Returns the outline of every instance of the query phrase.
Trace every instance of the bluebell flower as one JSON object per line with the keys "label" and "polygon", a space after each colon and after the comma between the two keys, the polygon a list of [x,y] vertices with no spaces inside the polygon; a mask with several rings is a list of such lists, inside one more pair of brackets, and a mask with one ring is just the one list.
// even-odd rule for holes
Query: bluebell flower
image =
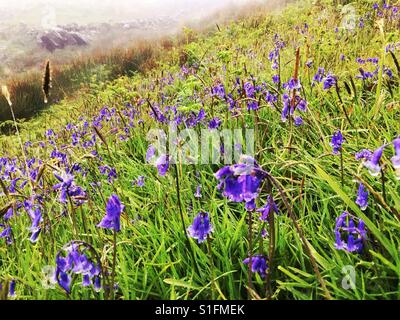
{"label": "bluebell flower", "polygon": [[380,164],[379,163],[382,156],[385,145],[382,146],[374,151],[369,161],[364,162],[364,166],[368,169],[370,174],[373,176],[377,176],[380,174],[381,168]]}
{"label": "bluebell flower", "polygon": [[266,238],[268,235],[268,233],[266,229],[262,229],[261,232],[261,236],[262,238]]}
{"label": "bluebell flower", "polygon": [[273,199],[270,195],[268,195],[267,200],[267,201],[264,207],[257,209],[258,210],[256,211],[261,213],[260,220],[263,221],[267,221],[270,213],[274,213],[279,214],[279,211],[277,206]]}
{"label": "bluebell flower", "polygon": [[73,241],[64,247],[56,254],[56,263],[55,280],[69,295],[71,292],[71,287],[73,278],[72,275],[80,275],[82,278],[82,286],[85,287],[92,284],[95,290],[99,290],[101,270],[100,259],[94,259],[87,253],[91,251],[86,249],[90,248],[86,243]]}
{"label": "bluebell flower", "polygon": [[335,248],[339,250],[345,250],[349,252],[354,252],[361,253],[364,247],[364,243],[366,240],[366,231],[365,224],[360,218],[357,226],[353,218],[348,212],[344,212],[336,219],[335,232]]}
{"label": "bluebell flower", "polygon": [[355,154],[355,158],[356,160],[360,160],[362,159],[368,161],[370,160],[372,156],[372,152],[371,151],[367,149],[364,149],[359,152]]}
{"label": "bluebell flower", "polygon": [[13,243],[12,238],[12,230],[10,226],[5,226],[7,225],[0,224],[0,228],[4,228],[3,229],[0,233],[0,238],[4,238],[7,244],[9,245]]}
{"label": "bluebell flower", "polygon": [[8,296],[11,298],[15,298],[16,296],[15,289],[16,285],[16,281],[15,280],[11,280],[10,284],[9,285],[9,292]]}
{"label": "bluebell flower", "polygon": [[139,187],[143,187],[145,183],[145,177],[143,176],[139,176],[134,183]]}
{"label": "bluebell flower", "polygon": [[60,195],[60,202],[63,203],[67,203],[67,196],[72,197],[78,197],[82,198],[86,197],[86,194],[82,188],[78,186],[74,183],[74,176],[67,170],[67,171],[62,173],[62,175],[55,173],[54,172],[54,176],[61,182],[53,186],[54,191],[55,190],[61,190]]}
{"label": "bluebell flower", "polygon": [[323,87],[324,90],[328,90],[332,87],[336,85],[337,81],[337,77],[334,75],[330,73],[328,73],[328,75],[324,78]]}
{"label": "bluebell flower", "polygon": [[201,243],[205,241],[210,233],[213,231],[213,227],[210,222],[209,214],[206,212],[199,212],[197,216],[195,217],[192,225],[187,228],[189,236],[193,238],[198,240],[198,243]]}
{"label": "bluebell flower", "polygon": [[325,73],[325,69],[321,67],[319,67],[316,74],[314,75],[313,80],[314,81],[320,83],[324,79]]}
{"label": "bluebell flower", "polygon": [[394,167],[396,171],[396,175],[399,180],[400,178],[400,136],[393,141],[394,151],[395,149],[395,154],[391,159],[393,166]]}
{"label": "bluebell flower", "polygon": [[155,164],[158,170],[159,175],[164,177],[169,168],[169,156],[165,154],[163,154],[156,160]]}
{"label": "bluebell flower", "polygon": [[216,96],[222,99],[224,99],[226,97],[226,93],[224,85],[221,83],[218,84],[212,88],[211,92],[213,96]]}
{"label": "bluebell flower", "polygon": [[97,226],[103,228],[109,229],[113,229],[118,232],[120,231],[120,216],[125,207],[120,201],[117,195],[113,194],[109,199],[106,206],[106,214],[102,220]]}
{"label": "bluebell flower", "polygon": [[330,145],[332,146],[333,150],[332,154],[336,155],[340,153],[342,148],[342,145],[344,141],[342,134],[339,129],[332,137],[332,139]]}
{"label": "bluebell flower", "polygon": [[198,185],[196,189],[196,192],[194,193],[194,197],[199,198],[201,198],[202,197],[201,192],[201,185]]}
{"label": "bluebell flower", "polygon": [[217,171],[214,175],[220,182],[218,186],[218,189],[222,190],[224,196],[235,202],[250,202],[258,197],[261,183],[266,177],[264,173],[260,170],[258,165],[254,159],[250,156],[242,155],[239,163],[230,166],[226,166]]}
{"label": "bluebell flower", "polygon": [[359,185],[357,196],[356,203],[360,208],[361,210],[365,210],[368,206],[368,198],[369,194],[368,189],[367,191],[365,187],[361,182]]}
{"label": "bluebell flower", "polygon": [[299,126],[303,125],[303,118],[299,116],[298,116],[294,118],[294,122],[295,126]]}
{"label": "bluebell flower", "polygon": [[208,128],[211,129],[216,129],[221,125],[222,121],[217,117],[214,118],[209,121]]}
{"label": "bluebell flower", "polygon": [[[266,257],[262,255],[256,255],[252,257],[251,262],[252,263],[251,267],[251,271],[254,273],[259,273],[259,275],[263,278],[265,277],[268,269],[268,266],[266,262]],[[250,262],[250,258],[246,258],[243,262],[245,264],[249,264]]]}
{"label": "bluebell flower", "polygon": [[275,74],[272,78],[273,83],[278,84],[280,82],[280,78],[278,74],[276,76]]}
{"label": "bluebell flower", "polygon": [[33,243],[37,242],[38,238],[39,235],[41,231],[41,227],[40,224],[43,220],[40,208],[36,207],[28,210],[28,214],[30,215],[32,223],[30,228],[31,234],[30,241]]}
{"label": "bluebell flower", "polygon": [[155,155],[156,150],[154,146],[150,145],[149,146],[146,153],[146,161],[149,162]]}

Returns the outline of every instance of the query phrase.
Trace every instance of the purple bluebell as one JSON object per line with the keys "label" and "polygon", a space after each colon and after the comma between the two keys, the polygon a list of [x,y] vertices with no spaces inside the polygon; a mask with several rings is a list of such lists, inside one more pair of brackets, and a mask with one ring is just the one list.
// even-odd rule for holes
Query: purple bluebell
{"label": "purple bluebell", "polygon": [[333,150],[332,152],[335,156],[336,155],[340,153],[342,149],[342,145],[344,141],[342,134],[340,130],[338,130],[332,137],[332,139],[330,145],[331,145]]}
{"label": "purple bluebell", "polygon": [[324,90],[328,90],[332,87],[336,85],[337,81],[337,77],[334,75],[330,73],[328,73],[328,75],[324,78],[323,83],[323,88]]}
{"label": "purple bluebell", "polygon": [[66,171],[67,172],[64,172],[60,175],[54,172],[54,176],[61,182],[53,186],[54,191],[55,190],[61,190],[60,195],[60,202],[63,203],[67,203],[67,196],[72,197],[80,197],[82,198],[86,196],[86,194],[82,188],[74,184],[74,177],[70,172]]}
{"label": "purple bluebell", "polygon": [[313,80],[314,81],[319,83],[323,81],[325,74],[325,69],[321,67],[319,67],[317,73],[314,75]]}
{"label": "purple bluebell", "polygon": [[205,212],[199,212],[197,216],[194,219],[193,224],[188,227],[188,232],[189,236],[193,238],[198,240],[198,243],[201,243],[205,241],[209,235],[213,230],[213,227],[210,222],[209,213]]}
{"label": "purple bluebell", "polygon": [[11,298],[15,298],[16,296],[15,290],[16,286],[16,282],[15,280],[11,280],[10,284],[9,285],[9,292],[8,296]]}
{"label": "purple bluebell", "polygon": [[381,170],[380,162],[381,156],[382,158],[383,151],[386,146],[387,145],[384,145],[374,151],[370,159],[369,160],[364,162],[364,166],[368,169],[370,174],[373,176],[377,176],[379,175]]}
{"label": "purple bluebell", "polygon": [[56,268],[54,277],[57,283],[65,290],[67,294],[71,294],[71,287],[74,276],[80,275],[82,277],[82,281],[81,285],[84,287],[88,286],[92,284],[95,290],[98,291],[100,282],[101,269],[100,258],[92,259],[93,249],[89,245],[83,242],[77,242],[73,241],[65,246],[56,254]]}
{"label": "purple bluebell", "polygon": [[359,206],[361,210],[366,210],[366,209],[368,206],[368,198],[369,194],[368,189],[367,191],[365,187],[361,182],[359,185],[356,201],[355,201],[358,206]]}
{"label": "purple bluebell", "polygon": [[262,238],[266,238],[268,235],[268,234],[267,230],[263,228],[261,231],[261,236]]}
{"label": "purple bluebell", "polygon": [[[251,270],[253,273],[257,273],[263,278],[265,277],[268,269],[268,266],[266,262],[266,257],[262,255],[256,255],[251,257]],[[244,265],[245,264],[249,264],[250,262],[250,258],[247,258],[243,260]]]}
{"label": "purple bluebell", "polygon": [[198,185],[196,188],[196,192],[194,193],[194,197],[199,198],[203,197],[202,196],[201,193],[201,185]]}
{"label": "purple bluebell", "polygon": [[278,74],[277,75],[273,75],[272,79],[273,83],[277,84],[280,83],[280,78]]}
{"label": "purple bluebell", "polygon": [[265,173],[262,172],[254,159],[250,156],[242,155],[239,163],[230,166],[226,166],[217,171],[214,175],[220,182],[218,186],[218,189],[222,190],[223,195],[233,202],[250,202],[258,197],[261,183],[266,177]]}
{"label": "purple bluebell", "polygon": [[113,194],[109,199],[106,206],[106,214],[103,218],[102,221],[96,226],[103,228],[109,229],[113,229],[117,232],[121,231],[120,230],[120,217],[125,207],[120,201],[117,195]]}
{"label": "purple bluebell", "polygon": [[335,248],[339,250],[345,250],[349,252],[354,252],[361,253],[363,250],[367,235],[365,224],[360,218],[357,225],[354,220],[355,218],[347,212],[343,212],[336,220],[335,229]]}
{"label": "purple bluebell", "polygon": [[0,224],[0,231],[2,227],[3,229],[0,233],[0,239],[3,238],[4,238],[7,244],[10,245],[13,243],[12,238],[12,230],[10,226],[5,226],[7,225]]}
{"label": "purple bluebell", "polygon": [[149,146],[146,153],[146,161],[149,162],[155,155],[156,150],[154,146],[150,145]]}
{"label": "purple bluebell", "polygon": [[273,199],[270,195],[268,195],[266,203],[264,207],[257,209],[258,210],[256,211],[261,213],[260,220],[263,221],[268,221],[268,218],[270,213],[274,213],[279,214],[279,211],[277,206]]}
{"label": "purple bluebell", "polygon": [[393,141],[393,143],[395,154],[391,159],[393,166],[395,169],[396,175],[398,180],[399,179],[400,181],[400,136]]}
{"label": "purple bluebell", "polygon": [[298,126],[296,127],[303,125],[303,118],[299,116],[297,116],[294,118],[294,122],[295,126]]}
{"label": "purple bluebell", "polygon": [[144,176],[140,176],[136,179],[135,184],[139,187],[143,187],[145,183],[145,178]]}
{"label": "purple bluebell", "polygon": [[360,160],[362,159],[368,161],[371,159],[373,152],[367,149],[364,149],[359,152],[355,154],[355,158],[356,160]]}
{"label": "purple bluebell", "polygon": [[221,125],[222,121],[217,117],[214,118],[209,121],[208,128],[211,129],[216,129]]}
{"label": "purple bluebell", "polygon": [[169,155],[163,154],[156,160],[155,164],[158,170],[159,175],[164,177],[169,168]]}
{"label": "purple bluebell", "polygon": [[37,242],[38,238],[39,235],[41,231],[41,227],[40,224],[43,220],[40,208],[37,207],[35,208],[28,209],[28,214],[30,215],[32,223],[30,228],[31,234],[30,241],[33,243]]}

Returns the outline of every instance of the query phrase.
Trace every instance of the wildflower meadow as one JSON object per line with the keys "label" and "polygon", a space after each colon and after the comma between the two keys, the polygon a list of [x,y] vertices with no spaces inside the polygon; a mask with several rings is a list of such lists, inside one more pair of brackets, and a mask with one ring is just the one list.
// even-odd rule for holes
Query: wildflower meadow
{"label": "wildflower meadow", "polygon": [[[0,299],[31,300],[279,300],[342,299],[361,300],[400,299],[400,3],[395,1],[321,1],[301,0],[275,10],[255,11],[243,17],[199,31],[184,29],[182,39],[173,38],[171,47],[159,49],[156,60],[147,69],[106,82],[92,80],[87,86],[26,120],[16,118],[13,112],[14,95],[3,85],[1,98],[9,107],[12,132],[0,136]],[[46,65],[41,94],[46,101],[52,94],[51,59]]]}

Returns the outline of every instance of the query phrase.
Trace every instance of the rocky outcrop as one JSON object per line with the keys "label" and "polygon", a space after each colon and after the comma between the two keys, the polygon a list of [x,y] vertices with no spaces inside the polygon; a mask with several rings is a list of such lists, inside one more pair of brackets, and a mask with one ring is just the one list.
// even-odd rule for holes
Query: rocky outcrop
{"label": "rocky outcrop", "polygon": [[55,30],[47,31],[39,36],[39,44],[46,49],[51,52],[55,51],[57,49],[63,49],[68,46],[85,46],[89,43],[83,38],[83,36],[76,32],[72,32],[67,30],[59,29],[61,30]]}

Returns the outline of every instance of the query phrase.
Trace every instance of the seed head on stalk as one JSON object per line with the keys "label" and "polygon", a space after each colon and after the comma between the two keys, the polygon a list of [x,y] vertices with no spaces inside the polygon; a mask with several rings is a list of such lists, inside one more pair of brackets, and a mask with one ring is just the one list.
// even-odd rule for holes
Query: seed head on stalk
{"label": "seed head on stalk", "polygon": [[50,88],[52,88],[52,84],[51,83],[52,79],[51,78],[51,73],[50,62],[48,59],[45,66],[44,74],[43,75],[42,88],[44,96],[44,103],[47,104],[50,92]]}

